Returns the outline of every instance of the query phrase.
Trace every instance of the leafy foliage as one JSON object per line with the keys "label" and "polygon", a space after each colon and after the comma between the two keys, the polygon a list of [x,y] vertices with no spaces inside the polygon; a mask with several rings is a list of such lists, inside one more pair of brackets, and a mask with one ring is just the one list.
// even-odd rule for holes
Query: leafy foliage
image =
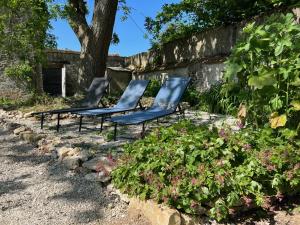
{"label": "leafy foliage", "polygon": [[137,195],[144,199],[156,199],[184,212],[197,214],[204,209],[208,210],[211,216],[220,220],[227,217],[229,213],[241,207],[260,206],[266,209],[270,206],[270,199],[281,198],[285,195],[293,195],[300,192],[300,142],[291,135],[288,139],[282,136],[276,136],[270,128],[257,130],[245,129],[235,134],[227,129],[222,129],[218,132],[215,130],[211,131],[206,127],[195,126],[186,120],[171,127],[157,129],[144,139],[136,142],[125,147],[125,153],[112,175],[115,186],[130,195]]}
{"label": "leafy foliage", "polygon": [[156,79],[151,79],[151,81],[148,86],[145,92],[144,96],[149,97],[155,97],[157,94],[161,86],[161,84],[160,80]]}
{"label": "leafy foliage", "polygon": [[295,22],[292,13],[285,15],[275,15],[271,17],[261,25],[252,23],[245,27],[243,31],[243,37],[236,45],[227,63],[225,76],[226,84],[224,84],[222,92],[232,100],[233,92],[235,93],[235,104],[244,104],[247,108],[249,122],[254,122],[257,126],[264,124],[270,120],[271,126],[274,128],[285,126],[288,117],[290,122],[287,125],[291,127],[299,125],[300,119],[299,111],[300,95],[300,25]]}
{"label": "leafy foliage", "polygon": [[[23,77],[25,83],[27,82],[29,87],[34,88],[32,81],[32,77],[37,73],[36,68],[39,63],[43,62],[44,51],[45,47],[56,47],[55,36],[47,34],[47,30],[51,28],[49,20],[51,16],[48,9],[48,4],[52,0],[4,0],[0,2],[0,10],[1,14],[0,19],[0,48],[2,52],[8,55],[11,59],[16,61],[7,71],[10,77],[14,77],[18,80]],[[31,67],[31,75],[28,74],[29,70],[28,66]],[[15,71],[15,77],[13,73],[10,72]]]}
{"label": "leafy foliage", "polygon": [[205,29],[233,23],[246,19],[259,14],[273,10],[277,8],[282,8],[299,4],[298,0],[271,0],[263,1],[241,0],[209,0],[205,1],[201,0],[182,0],[178,3],[168,4],[164,5],[161,12],[156,15],[155,19],[150,18],[146,18],[145,26],[153,35],[154,42],[162,43],[166,43],[179,38],[190,36],[192,33],[199,32]]}
{"label": "leafy foliage", "polygon": [[7,76],[13,78],[17,83],[20,86],[28,89],[31,90],[33,89],[32,84],[32,72],[33,74],[32,68],[27,61],[23,63],[20,63],[6,68],[4,72]]}

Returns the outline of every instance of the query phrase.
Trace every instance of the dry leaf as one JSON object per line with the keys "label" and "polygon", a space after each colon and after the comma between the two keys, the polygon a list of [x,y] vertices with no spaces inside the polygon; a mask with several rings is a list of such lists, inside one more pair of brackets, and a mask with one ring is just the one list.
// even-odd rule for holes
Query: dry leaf
{"label": "dry leaf", "polygon": [[270,124],[272,129],[275,129],[279,127],[284,127],[287,121],[287,116],[285,114],[278,116],[278,113],[272,113],[271,116],[270,120]]}

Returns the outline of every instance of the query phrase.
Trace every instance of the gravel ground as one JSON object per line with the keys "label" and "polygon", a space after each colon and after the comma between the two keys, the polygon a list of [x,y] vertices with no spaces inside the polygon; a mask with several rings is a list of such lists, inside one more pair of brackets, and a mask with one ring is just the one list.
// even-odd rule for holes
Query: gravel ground
{"label": "gravel ground", "polygon": [[99,183],[86,181],[81,173],[67,170],[49,156],[39,154],[34,147],[23,142],[9,132],[0,127],[0,225],[54,225],[85,224],[90,225],[99,224],[148,225],[150,225],[142,217],[130,218],[127,213],[127,205],[119,200],[118,196],[110,194],[106,187],[102,187]]}

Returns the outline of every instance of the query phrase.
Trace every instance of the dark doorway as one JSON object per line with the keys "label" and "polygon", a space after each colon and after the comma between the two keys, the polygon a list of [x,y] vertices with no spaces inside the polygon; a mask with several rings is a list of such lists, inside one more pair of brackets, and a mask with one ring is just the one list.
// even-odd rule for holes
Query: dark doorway
{"label": "dark doorway", "polygon": [[56,96],[62,95],[62,69],[60,68],[43,68],[43,84],[44,92],[45,92],[51,95]]}

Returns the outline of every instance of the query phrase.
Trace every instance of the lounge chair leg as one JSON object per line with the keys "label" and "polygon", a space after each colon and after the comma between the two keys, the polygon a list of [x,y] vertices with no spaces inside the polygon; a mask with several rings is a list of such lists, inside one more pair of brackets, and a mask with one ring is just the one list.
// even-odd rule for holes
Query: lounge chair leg
{"label": "lounge chair leg", "polygon": [[41,129],[43,129],[44,119],[44,113],[42,113],[41,116]]}
{"label": "lounge chair leg", "polygon": [[104,131],[103,130],[104,116],[102,116],[101,119],[101,125],[100,132]]}
{"label": "lounge chair leg", "polygon": [[57,132],[59,132],[60,122],[60,113],[58,113],[57,116],[57,127],[56,128]]}
{"label": "lounge chair leg", "polygon": [[114,141],[118,140],[117,139],[116,137],[117,133],[117,123],[115,123],[114,128]]}
{"label": "lounge chair leg", "polygon": [[80,116],[79,130],[79,132],[81,132],[82,126],[82,124],[83,116]]}
{"label": "lounge chair leg", "polygon": [[142,130],[141,137],[144,138],[145,136],[145,123],[143,123],[142,126]]}

